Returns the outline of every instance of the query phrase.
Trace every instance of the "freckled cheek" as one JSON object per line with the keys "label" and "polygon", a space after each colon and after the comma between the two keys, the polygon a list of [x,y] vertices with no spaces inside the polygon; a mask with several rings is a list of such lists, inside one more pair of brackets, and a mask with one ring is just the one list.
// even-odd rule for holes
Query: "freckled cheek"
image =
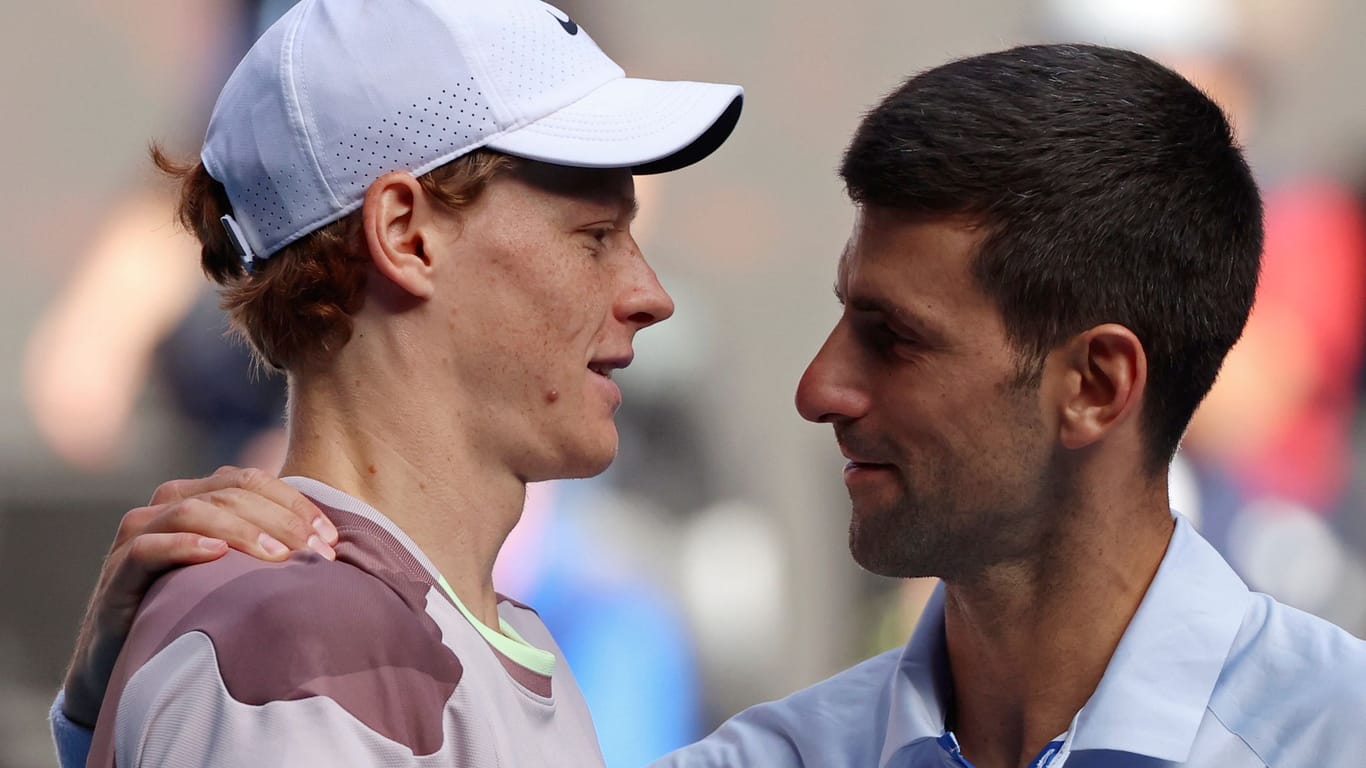
{"label": "freckled cheek", "polygon": [[542,344],[534,360],[528,360],[529,394],[538,398],[544,406],[552,407],[562,403],[564,394],[572,389],[574,372],[568,364],[564,349]]}
{"label": "freckled cheek", "polygon": [[[530,409],[561,408],[578,401],[580,389],[586,386],[587,362],[596,351],[620,343],[605,332],[611,315],[611,305],[581,271],[567,269],[554,258],[542,259],[545,267],[529,273],[516,259],[504,258],[493,266],[480,291],[479,311],[466,314],[465,320],[478,315],[493,319],[482,323],[485,333],[493,334],[490,364],[505,367],[515,379],[520,371],[521,385],[504,375],[503,382],[522,390],[523,401]],[[461,320],[460,313],[453,311],[450,318],[454,328]]]}

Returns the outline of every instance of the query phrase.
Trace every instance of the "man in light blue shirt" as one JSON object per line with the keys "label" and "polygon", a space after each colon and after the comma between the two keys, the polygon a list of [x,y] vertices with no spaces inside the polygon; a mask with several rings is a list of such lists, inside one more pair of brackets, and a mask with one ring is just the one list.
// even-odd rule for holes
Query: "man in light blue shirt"
{"label": "man in light blue shirt", "polygon": [[1253,594],[1168,502],[1167,467],[1188,422],[1249,318],[1262,247],[1261,198],[1224,114],[1204,94],[1175,73],[1137,54],[1097,46],[1027,46],[957,61],[912,77],[863,118],[840,169],[858,213],[834,285],[844,312],[798,384],[797,408],[808,421],[830,424],[847,461],[842,474],[852,502],[849,548],[862,567],[890,577],[938,576],[943,582],[906,649],[881,655],[789,698],[746,710],[699,743],[662,758],[661,766],[1046,768],[1168,766],[1299,768],[1366,765],[1366,645],[1327,623]]}
{"label": "man in light blue shirt", "polygon": [[[1318,619],[1249,590],[1184,518],[1179,518],[1166,556],[1093,694],[1061,734],[1038,753],[1028,766],[1151,766],[1182,765],[1250,768],[1268,766],[1356,766],[1366,754],[1362,684],[1366,679],[1366,655],[1361,641]],[[958,765],[945,723],[953,689],[944,637],[944,588],[933,596],[910,642],[780,701],[757,705],[735,716],[707,738],[656,763],[660,767],[727,766],[877,766],[881,768]]]}
{"label": "man in light blue shirt", "polygon": [[1183,431],[1249,316],[1262,249],[1261,200],[1223,112],[1190,83],[1141,55],[1091,46],[1025,47],[950,63],[909,79],[862,120],[840,170],[859,212],[835,279],[843,315],[802,378],[795,401],[804,418],[832,425],[848,463],[843,473],[852,504],[850,548],[859,564],[883,576],[943,578],[910,643],[790,697],[743,711],[707,738],[660,761],[668,767],[1031,767],[1355,767],[1366,764],[1366,645],[1328,623],[1251,592],[1206,541],[1168,507],[1167,466]]}
{"label": "man in light blue shirt", "polygon": [[736,716],[705,740],[664,758],[662,766],[831,766],[1029,768],[1192,765],[1214,768],[1366,766],[1366,645],[1330,624],[1250,592],[1218,554],[1168,504],[1167,467],[1188,422],[1247,320],[1256,286],[1262,242],[1260,196],[1223,112],[1188,81],[1138,54],[1091,46],[1033,46],[952,62],[909,79],[865,117],[844,157],[841,174],[859,213],[835,277],[843,315],[802,378],[795,400],[805,419],[830,424],[847,460],[843,475],[852,503],[850,550],[864,568],[892,577],[939,576],[943,581],[905,650],[884,654],[779,702],[760,705]]}

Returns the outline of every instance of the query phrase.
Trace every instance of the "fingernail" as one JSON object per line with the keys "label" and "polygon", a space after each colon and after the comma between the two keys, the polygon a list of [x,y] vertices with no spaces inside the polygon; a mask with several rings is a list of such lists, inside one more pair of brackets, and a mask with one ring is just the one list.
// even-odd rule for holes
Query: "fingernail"
{"label": "fingernail", "polygon": [[258,540],[262,548],[271,556],[278,557],[286,555],[289,551],[286,546],[274,538],[265,533],[261,533]]}
{"label": "fingernail", "polygon": [[309,537],[307,544],[313,550],[322,556],[329,560],[336,560],[336,554],[332,547],[328,546],[317,534]]}
{"label": "fingernail", "polygon": [[200,537],[198,543],[199,548],[211,552],[218,552],[226,547],[226,542],[220,539],[205,537]]}
{"label": "fingernail", "polygon": [[329,544],[333,544],[337,543],[339,536],[338,532],[329,519],[324,516],[319,516],[313,520],[312,525],[321,537],[323,541]]}

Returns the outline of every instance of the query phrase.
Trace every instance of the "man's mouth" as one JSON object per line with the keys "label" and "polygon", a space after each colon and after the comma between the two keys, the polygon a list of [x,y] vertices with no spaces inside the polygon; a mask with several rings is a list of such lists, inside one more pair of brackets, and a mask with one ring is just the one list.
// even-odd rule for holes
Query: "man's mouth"
{"label": "man's mouth", "polygon": [[844,435],[837,435],[837,443],[841,453],[848,462],[846,468],[867,467],[867,468],[892,466],[888,463],[877,460],[881,457],[872,455],[861,446]]}
{"label": "man's mouth", "polygon": [[590,371],[604,378],[610,379],[613,370],[625,368],[630,365],[633,355],[629,353],[623,356],[608,358],[601,358],[590,361],[587,367]]}
{"label": "man's mouth", "polygon": [[871,469],[892,468],[893,464],[877,462],[855,461],[852,460],[847,462],[845,469]]}
{"label": "man's mouth", "polygon": [[881,457],[868,450],[866,446],[846,433],[837,433],[836,437],[841,453],[847,461],[843,471],[846,480],[862,477],[871,477],[880,475],[882,471],[896,470],[896,466],[891,463],[880,461]]}

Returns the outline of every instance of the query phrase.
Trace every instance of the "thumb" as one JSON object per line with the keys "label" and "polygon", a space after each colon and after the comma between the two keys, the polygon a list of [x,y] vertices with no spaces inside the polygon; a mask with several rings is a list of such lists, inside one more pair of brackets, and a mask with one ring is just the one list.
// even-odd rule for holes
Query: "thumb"
{"label": "thumb", "polygon": [[224,555],[229,550],[225,540],[184,532],[173,533],[147,533],[137,536],[127,549],[122,561],[117,567],[105,589],[104,600],[110,605],[135,609],[152,583],[168,570],[178,567],[212,561]]}

